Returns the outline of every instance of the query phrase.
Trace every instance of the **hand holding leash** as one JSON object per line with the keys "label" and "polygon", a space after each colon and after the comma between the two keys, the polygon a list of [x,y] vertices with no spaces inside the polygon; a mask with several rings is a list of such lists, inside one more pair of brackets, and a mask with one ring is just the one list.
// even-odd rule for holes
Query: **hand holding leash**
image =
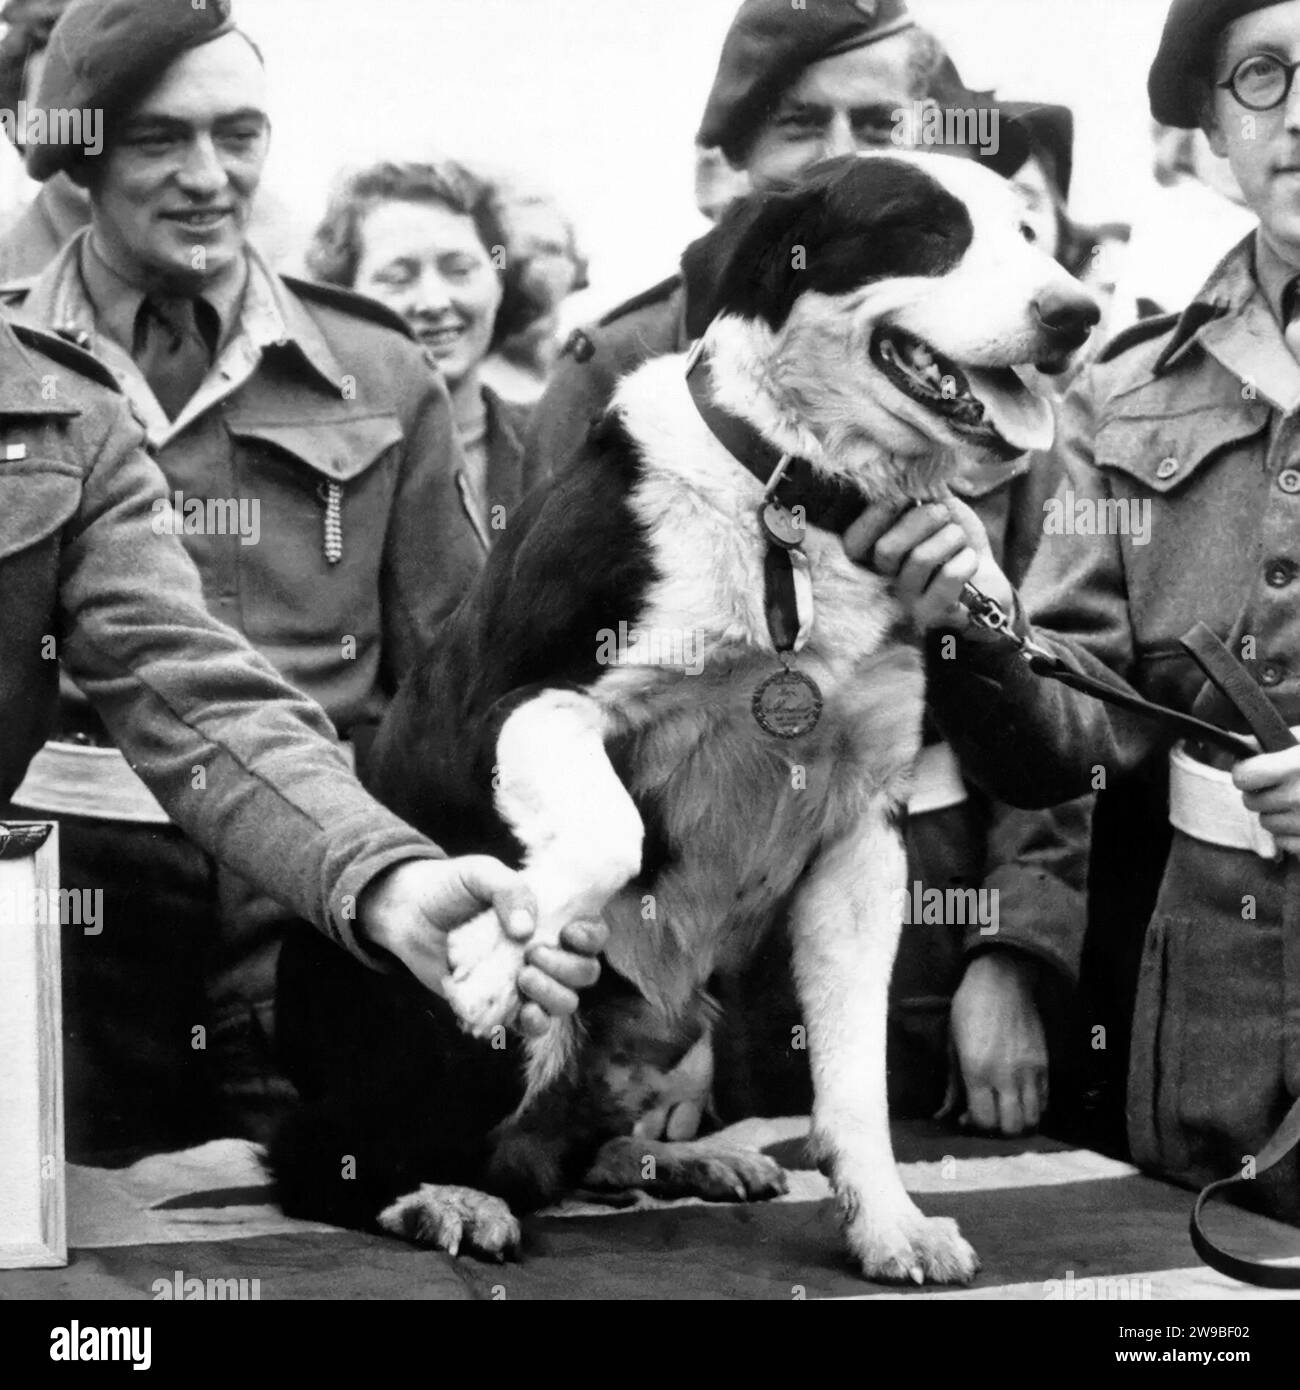
{"label": "hand holding leash", "polygon": [[941,500],[922,503],[872,504],[847,531],[844,538],[845,550],[854,561],[895,582],[895,596],[921,631],[937,627],[965,629],[971,621],[961,599],[971,581],[993,602],[1008,612],[1014,600],[1011,585],[995,562],[984,526],[972,509],[959,499],[949,495]]}
{"label": "hand holding leash", "polygon": [[1294,854],[1300,853],[1300,745],[1283,750],[1264,753],[1237,764],[1233,770],[1233,780],[1238,790],[1244,793],[1244,802],[1247,809],[1259,815],[1263,829],[1273,836],[1279,849]]}

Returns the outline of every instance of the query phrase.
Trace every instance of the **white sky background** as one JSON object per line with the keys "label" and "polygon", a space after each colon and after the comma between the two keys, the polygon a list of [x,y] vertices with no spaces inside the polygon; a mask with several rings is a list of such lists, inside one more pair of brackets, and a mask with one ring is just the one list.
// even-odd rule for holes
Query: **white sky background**
{"label": "white sky background", "polygon": [[[274,140],[267,176],[307,232],[319,216],[333,173],[342,165],[371,157],[433,150],[514,167],[555,190],[573,213],[592,259],[592,289],[572,316],[600,310],[671,272],[681,247],[704,227],[693,206],[693,140],[725,32],[738,0],[292,0],[235,0],[235,15],[265,49],[271,78]],[[1085,220],[1133,219],[1151,186],[1145,80],[1168,0],[911,0],[911,9],[948,44],[967,82],[1011,97],[1058,101],[1075,107],[1077,134],[1074,211]]]}

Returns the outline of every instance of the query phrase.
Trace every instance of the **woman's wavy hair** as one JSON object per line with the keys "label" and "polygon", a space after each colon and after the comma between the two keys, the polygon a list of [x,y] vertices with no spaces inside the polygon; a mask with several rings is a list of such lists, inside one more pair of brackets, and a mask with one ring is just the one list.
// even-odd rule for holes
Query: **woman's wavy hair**
{"label": "woman's wavy hair", "polygon": [[509,249],[497,191],[491,183],[453,160],[429,161],[384,161],[345,173],[335,187],[323,219],[315,231],[304,259],[309,273],[317,279],[347,288],[354,288],[362,252],[362,223],[375,206],[391,201],[437,204],[472,220],[479,239],[502,280],[503,297],[496,317],[490,351],[519,327],[519,269]]}

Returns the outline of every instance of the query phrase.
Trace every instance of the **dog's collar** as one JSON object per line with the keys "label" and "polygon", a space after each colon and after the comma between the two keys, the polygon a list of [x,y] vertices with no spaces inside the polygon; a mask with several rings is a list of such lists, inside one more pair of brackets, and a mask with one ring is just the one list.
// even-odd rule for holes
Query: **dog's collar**
{"label": "dog's collar", "polygon": [[[809,460],[791,456],[772,495],[788,511],[799,507],[808,524],[842,535],[868,505],[869,500],[856,485],[818,474]],[[687,384],[698,413],[720,444],[766,488],[787,456],[763,438],[752,425],[717,405],[712,399],[710,367],[702,353],[696,351],[687,372]]]}

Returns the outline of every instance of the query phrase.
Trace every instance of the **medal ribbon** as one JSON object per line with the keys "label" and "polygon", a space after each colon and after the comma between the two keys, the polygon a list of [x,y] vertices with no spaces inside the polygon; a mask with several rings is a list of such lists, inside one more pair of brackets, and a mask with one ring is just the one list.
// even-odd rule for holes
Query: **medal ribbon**
{"label": "medal ribbon", "polygon": [[764,561],[764,606],[766,622],[775,650],[782,655],[800,651],[806,643],[811,632],[813,617],[812,590],[807,558],[801,550],[788,548],[773,542],[769,536]]}
{"label": "medal ribbon", "polygon": [[764,602],[766,622],[777,653],[793,652],[799,632],[798,607],[794,584],[793,569],[789,552],[769,542],[764,559]]}

